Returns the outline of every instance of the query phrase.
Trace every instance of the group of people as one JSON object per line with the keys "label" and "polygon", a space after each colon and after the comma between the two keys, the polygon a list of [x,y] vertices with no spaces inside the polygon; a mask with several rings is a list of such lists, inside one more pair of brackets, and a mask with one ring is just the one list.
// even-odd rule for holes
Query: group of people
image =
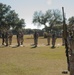
{"label": "group of people", "polygon": [[[6,45],[7,46],[12,44],[12,39],[13,35],[12,31],[3,31],[2,34],[2,45]],[[24,37],[24,35],[23,31],[18,31],[16,36],[17,38],[17,46],[23,45],[24,39],[23,35]],[[54,32],[51,36],[51,33],[49,32],[47,32],[47,45],[50,45],[50,38],[52,37],[52,47],[54,48],[55,47],[56,37],[55,33]],[[39,33],[36,31],[35,30],[33,35],[34,39],[34,47],[37,47],[38,43],[38,41]]]}
{"label": "group of people", "polygon": [[[52,36],[52,48],[54,48],[55,47],[56,39],[57,38],[55,32],[51,34],[50,32],[47,32],[47,36],[46,34],[47,38],[47,45],[50,45],[50,39]],[[37,31],[35,31],[34,34],[34,43],[35,47],[37,47],[38,41],[38,37],[39,35]]]}
{"label": "group of people", "polygon": [[[3,45],[7,46],[12,44],[12,39],[13,35],[12,31],[3,31],[2,34],[2,45]],[[17,46],[23,45],[23,40],[24,42],[23,37],[24,35],[22,31],[18,31],[16,37],[17,35],[17,43],[18,45]]]}
{"label": "group of people", "polygon": [[52,39],[52,48],[56,47],[55,46],[56,40],[57,37],[55,32],[52,33],[52,35],[49,31],[47,34],[47,37],[48,45],[50,45],[50,36]]}
{"label": "group of people", "polygon": [[12,41],[12,37],[13,35],[11,31],[7,32],[9,31],[3,31],[2,34],[2,45],[6,44],[4,45],[8,46],[8,44],[11,45]]}

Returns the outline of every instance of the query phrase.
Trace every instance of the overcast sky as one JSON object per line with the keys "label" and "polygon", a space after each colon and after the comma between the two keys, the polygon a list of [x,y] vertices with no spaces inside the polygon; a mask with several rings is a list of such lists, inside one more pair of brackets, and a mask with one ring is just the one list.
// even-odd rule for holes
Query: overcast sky
{"label": "overcast sky", "polygon": [[[43,13],[44,12],[49,9],[57,9],[62,10],[62,6],[63,6],[65,10],[66,16],[67,19],[72,16],[74,16],[74,0],[0,0],[0,3],[4,3],[5,4],[10,5],[12,10],[15,10],[16,14],[17,12],[19,16],[19,18],[21,18],[25,19],[26,24],[26,28],[33,28],[31,29],[35,28],[39,28],[36,26],[33,25],[35,24],[32,24],[33,15],[35,11],[40,11],[40,9]],[[39,27],[40,30],[42,27]]]}

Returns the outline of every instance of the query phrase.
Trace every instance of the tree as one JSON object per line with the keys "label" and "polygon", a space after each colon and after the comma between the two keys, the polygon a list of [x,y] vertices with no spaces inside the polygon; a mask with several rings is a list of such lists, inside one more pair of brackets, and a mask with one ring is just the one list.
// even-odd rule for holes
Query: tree
{"label": "tree", "polygon": [[6,29],[7,27],[7,22],[5,20],[7,14],[10,10],[11,7],[8,5],[8,6],[5,4],[0,3],[0,30]]}
{"label": "tree", "polygon": [[25,26],[25,24],[24,19],[19,19],[15,27],[15,30],[18,31],[24,28]]}
{"label": "tree", "polygon": [[34,14],[33,19],[33,23],[40,26],[43,25],[45,26],[45,30],[48,31],[48,26],[51,30],[53,26],[56,25],[63,23],[62,22],[62,16],[59,10],[57,9],[55,10],[47,10],[45,14],[44,15],[41,11],[39,12],[36,11]]}
{"label": "tree", "polygon": [[72,16],[72,17],[68,19],[70,27],[71,26],[73,26],[74,24],[74,16]]}
{"label": "tree", "polygon": [[9,11],[9,12],[6,16],[6,20],[10,29],[11,26],[13,29],[15,28],[18,21],[19,20],[18,15],[19,14],[16,14],[14,10],[13,10]]}
{"label": "tree", "polygon": [[15,29],[19,30],[17,29],[21,29],[26,26],[25,25],[24,19],[19,19],[18,15],[15,11],[10,9],[12,7],[5,5],[7,4],[4,4],[0,3],[0,30],[9,30],[11,28]]}
{"label": "tree", "polygon": [[62,17],[61,13],[57,8],[56,10],[52,10],[52,17],[48,20],[50,27],[51,30],[53,27],[53,26],[62,24]]}
{"label": "tree", "polygon": [[49,12],[46,13],[48,14],[43,14],[42,11],[36,12],[38,11],[35,12],[33,18],[33,22],[34,24],[39,26],[44,25],[45,29],[46,30],[47,30],[47,26],[46,23],[48,22],[48,18],[51,17],[51,9],[49,14]]}
{"label": "tree", "polygon": [[43,15],[42,11],[37,12],[37,11],[34,13],[33,20],[32,22],[36,25],[36,23],[39,27],[42,23],[42,25],[45,24],[42,20],[43,20],[44,14]]}

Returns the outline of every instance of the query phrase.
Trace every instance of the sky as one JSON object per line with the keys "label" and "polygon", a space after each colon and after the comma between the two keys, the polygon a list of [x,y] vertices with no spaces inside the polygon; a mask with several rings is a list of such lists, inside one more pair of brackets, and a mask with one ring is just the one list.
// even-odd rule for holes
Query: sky
{"label": "sky", "polygon": [[66,17],[67,19],[73,16],[74,16],[74,0],[0,0],[0,3],[7,4],[5,5],[10,5],[12,10],[15,10],[16,14],[17,12],[19,16],[19,18],[21,18],[25,19],[26,27],[24,28],[38,29],[42,29],[43,27],[44,26],[39,27],[35,26],[32,22],[33,18],[33,15],[35,11],[40,11],[45,12],[49,9],[60,9],[58,10],[62,11],[62,8],[63,6],[66,14]]}

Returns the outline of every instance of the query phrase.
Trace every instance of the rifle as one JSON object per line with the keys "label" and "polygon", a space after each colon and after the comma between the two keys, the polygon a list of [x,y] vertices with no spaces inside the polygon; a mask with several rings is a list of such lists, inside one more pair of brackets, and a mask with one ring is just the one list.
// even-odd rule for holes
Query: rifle
{"label": "rifle", "polygon": [[66,52],[65,50],[66,54],[68,67],[68,71],[70,71],[70,68],[69,59],[68,48],[69,50],[68,45],[68,41],[67,40],[68,36],[67,27],[65,20],[64,9],[64,7],[62,7],[63,17],[63,34],[65,45]]}

